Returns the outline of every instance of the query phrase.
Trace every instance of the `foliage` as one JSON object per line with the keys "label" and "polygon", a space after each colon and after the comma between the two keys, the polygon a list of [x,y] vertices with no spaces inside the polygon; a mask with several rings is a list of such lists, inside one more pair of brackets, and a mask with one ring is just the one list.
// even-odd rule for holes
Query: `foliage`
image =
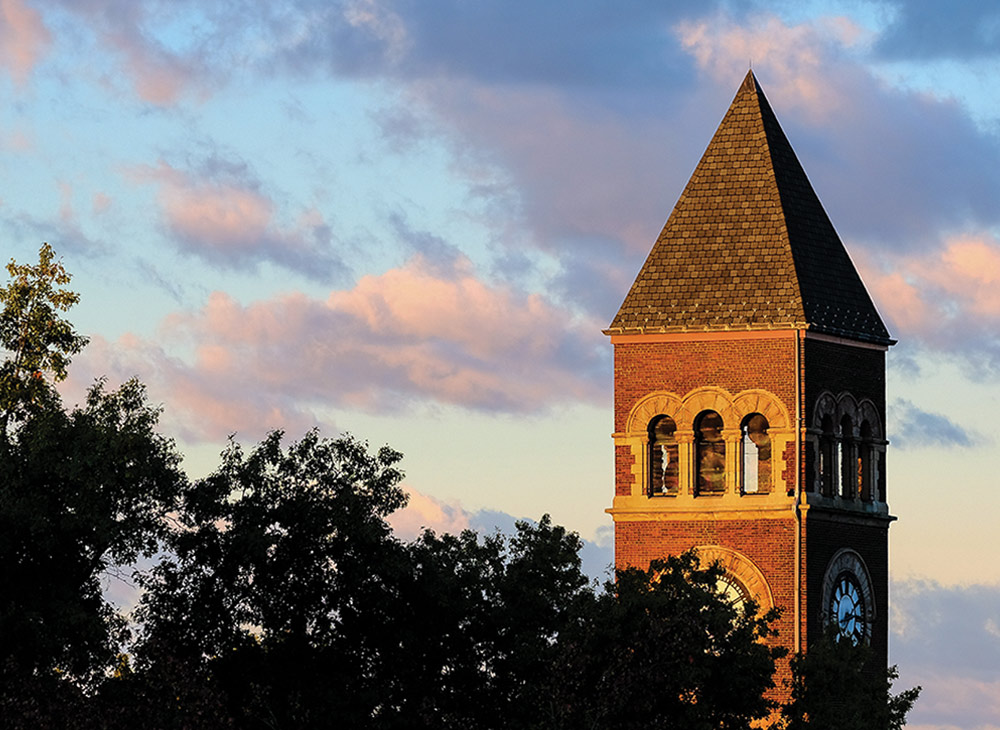
{"label": "foliage", "polygon": [[[437,535],[430,531],[408,545],[393,537],[384,517],[403,504],[397,453],[386,448],[372,454],[350,436],[328,441],[313,432],[285,449],[277,432],[248,454],[231,444],[217,473],[187,489],[168,557],[146,582],[141,614],[145,631],[136,651],[136,669],[115,691],[142,697],[167,712],[162,724],[192,724],[192,708],[224,709],[225,720],[239,727],[324,727],[333,715],[347,726],[362,728],[466,728],[647,727],[649,722],[686,727],[744,728],[771,709],[765,698],[778,652],[764,645],[773,616],[758,617],[753,606],[739,613],[717,594],[720,567],[699,568],[693,554],[655,564],[649,572],[627,571],[598,594],[581,571],[579,538],[545,517],[537,524],[519,523],[514,536]],[[195,686],[181,685],[189,701],[184,707],[156,701],[166,675],[203,677]],[[191,691],[214,686],[212,698]]]}
{"label": "foliage", "polygon": [[[111,392],[99,381],[89,391],[84,405],[67,410],[43,372],[58,380],[65,376],[69,357],[85,343],[57,313],[76,301],[76,295],[58,288],[70,279],[47,245],[42,248],[38,267],[9,265],[14,281],[1,290],[0,337],[8,355],[0,367],[0,406],[3,410],[0,431],[0,713],[11,723],[13,717],[39,718],[48,713],[62,714],[84,698],[80,691],[93,686],[111,664],[126,633],[125,621],[104,598],[102,582],[142,555],[151,555],[166,530],[164,515],[175,506],[174,498],[183,480],[173,444],[155,431],[160,410],[148,405],[143,385],[133,380]],[[45,721],[25,722],[42,727]]]}
{"label": "foliage", "polygon": [[387,447],[370,456],[365,445],[351,438],[321,439],[315,431],[283,450],[281,432],[274,432],[247,455],[238,444],[231,443],[217,472],[185,489],[178,519],[180,526],[168,542],[170,554],[143,583],[147,592],[140,611],[144,631],[137,652],[139,670],[155,677],[167,665],[176,663],[216,678],[232,712],[243,721],[266,725],[269,717],[279,717],[299,728],[322,723],[334,712],[348,721],[356,707],[372,712],[375,675],[370,642],[381,641],[383,615],[394,594],[397,567],[406,564],[402,547],[383,518],[406,502],[398,483],[402,476],[395,466],[401,455]]}
{"label": "foliage", "polygon": [[894,665],[888,669],[872,665],[872,653],[869,646],[839,639],[835,629],[830,628],[818,641],[810,642],[809,651],[791,659],[792,679],[790,701],[782,708],[783,730],[804,730],[808,728],[821,728],[825,730],[898,730],[904,726],[906,717],[921,692],[920,686],[892,695],[892,682],[899,676]]}
{"label": "foliage", "polygon": [[704,728],[749,728],[755,720],[767,718],[773,706],[764,694],[771,688],[775,659],[783,655],[783,650],[766,645],[777,611],[760,617],[752,602],[738,609],[725,601],[716,588],[723,571],[718,564],[700,568],[696,556],[691,552],[654,562],[647,571],[632,569],[617,572],[617,582],[608,585],[591,612],[563,639],[559,665],[552,674],[551,700],[537,727],[632,728],[665,727]]}
{"label": "foliage", "polygon": [[6,287],[0,287],[0,345],[7,353],[0,367],[0,437],[5,437],[8,424],[24,417],[29,410],[50,399],[52,394],[49,378],[56,382],[65,379],[70,358],[82,350],[88,340],[75,332],[71,324],[59,315],[78,302],[79,295],[64,288],[72,279],[47,243],[40,248],[38,265],[23,265],[11,260],[6,267],[11,279]]}

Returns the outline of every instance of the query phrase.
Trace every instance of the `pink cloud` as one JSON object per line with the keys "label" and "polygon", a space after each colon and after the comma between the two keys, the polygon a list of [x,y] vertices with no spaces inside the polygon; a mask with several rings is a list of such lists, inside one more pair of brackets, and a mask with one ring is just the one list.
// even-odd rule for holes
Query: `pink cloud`
{"label": "pink cloud", "polygon": [[205,93],[198,80],[198,71],[186,60],[165,51],[137,32],[128,32],[134,29],[122,28],[107,33],[106,40],[111,47],[119,52],[124,58],[123,68],[132,81],[135,92],[142,100],[158,106],[170,106],[189,88],[194,87]]}
{"label": "pink cloud", "polygon": [[293,225],[280,225],[275,203],[259,189],[260,185],[242,170],[235,174],[223,162],[209,161],[223,170],[211,170],[201,175],[178,169],[161,160],[157,166],[136,167],[128,173],[136,181],[156,184],[164,228],[181,249],[230,268],[251,268],[264,261],[269,261],[311,276],[327,277],[344,266],[330,249],[329,228],[318,211],[310,208],[302,211]]}
{"label": "pink cloud", "polygon": [[44,24],[38,11],[30,7],[22,0],[0,0],[0,65],[6,69],[16,83],[23,85],[32,71],[51,44],[51,36]]}
{"label": "pink cloud", "polygon": [[92,203],[92,212],[96,214],[101,214],[105,213],[110,209],[113,202],[112,198],[106,194],[101,192],[93,194]]}
{"label": "pink cloud", "polygon": [[404,540],[414,540],[425,530],[429,529],[439,533],[457,534],[464,530],[471,529],[470,514],[457,504],[449,504],[404,485],[409,498],[407,506],[389,516],[388,521],[398,537]]}
{"label": "pink cloud", "polygon": [[894,336],[916,340],[932,347],[961,351],[988,346],[1000,328],[1000,240],[988,233],[956,235],[945,239],[941,248],[922,252],[886,254],[877,259],[869,255],[857,256],[857,262],[874,298],[890,321]]}
{"label": "pink cloud", "polygon": [[831,58],[836,49],[854,46],[870,39],[864,30],[845,17],[827,17],[812,24],[788,25],[775,16],[755,16],[748,24],[720,17],[678,23],[673,29],[681,45],[695,60],[698,66],[720,84],[731,84],[745,74],[749,64],[766,71],[766,92],[772,100],[780,99],[782,111],[806,115],[814,122],[821,123],[832,114],[852,106],[851,87],[862,81],[860,72],[849,74],[855,78],[845,79],[845,68],[842,64],[836,73],[831,73]]}
{"label": "pink cloud", "polygon": [[170,21],[172,12],[187,10],[183,4],[166,4],[154,5],[126,0],[62,0],[63,7],[80,17],[81,25],[92,30],[100,43],[120,58],[121,77],[127,79],[136,95],[145,102],[159,106],[168,106],[177,102],[182,95],[194,92],[201,98],[207,93],[206,80],[209,75],[199,51],[174,52],[156,38],[156,30]]}
{"label": "pink cloud", "polygon": [[[972,677],[947,674],[930,674],[919,678],[923,688],[912,716],[916,723],[907,723],[907,727],[916,730],[943,730],[960,727],[974,727],[978,730],[999,730],[995,720],[1000,716],[1000,681],[985,681]],[[930,724],[923,724],[920,720],[931,720]]]}
{"label": "pink cloud", "polygon": [[954,99],[892,88],[861,60],[862,53],[875,39],[845,18],[824,18],[793,26],[770,16],[757,16],[742,24],[721,16],[711,23],[678,23],[674,31],[705,77],[719,84],[742,77],[751,59],[757,76],[840,234],[882,247],[934,247],[938,232],[967,226],[971,220],[988,227],[999,220],[994,200],[1000,187],[995,141],[977,129],[964,109]]}
{"label": "pink cloud", "polygon": [[603,399],[608,382],[606,345],[598,322],[585,321],[535,295],[525,297],[506,287],[482,282],[463,261],[451,272],[436,275],[419,256],[401,268],[363,278],[352,290],[333,292],[324,302],[297,292],[244,306],[223,292],[213,293],[201,310],[176,313],[163,321],[158,343],[130,335],[113,343],[96,340],[79,359],[87,363],[81,371],[84,377],[108,373],[117,378],[138,375],[167,406],[168,415],[189,440],[222,438],[234,431],[258,435],[277,426],[296,433],[317,423],[330,408],[356,408],[373,412],[404,410],[417,403],[446,403],[485,411],[528,412],[542,410],[556,403]]}

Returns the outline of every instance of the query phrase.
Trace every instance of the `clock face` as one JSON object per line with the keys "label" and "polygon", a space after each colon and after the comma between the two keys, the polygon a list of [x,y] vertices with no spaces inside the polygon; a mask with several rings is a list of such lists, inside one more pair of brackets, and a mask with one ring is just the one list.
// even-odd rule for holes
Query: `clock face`
{"label": "clock face", "polygon": [[723,600],[734,608],[740,615],[748,598],[748,593],[745,587],[733,576],[727,572],[717,582],[716,588],[718,593]]}
{"label": "clock face", "polygon": [[826,568],[823,583],[821,610],[823,622],[833,626],[839,638],[846,638],[856,644],[870,642],[877,619],[877,606],[869,572],[861,555],[851,548],[842,548],[831,559]]}
{"label": "clock face", "polygon": [[839,637],[847,638],[856,644],[864,640],[867,634],[868,617],[862,590],[855,576],[847,571],[839,575],[834,585],[830,600],[829,613],[831,620],[837,628]]}

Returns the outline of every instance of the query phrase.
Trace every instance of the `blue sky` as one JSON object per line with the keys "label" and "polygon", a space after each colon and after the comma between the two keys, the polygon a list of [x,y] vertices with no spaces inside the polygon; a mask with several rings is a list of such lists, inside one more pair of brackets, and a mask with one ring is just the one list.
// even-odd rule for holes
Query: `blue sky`
{"label": "blue sky", "polygon": [[892,511],[893,659],[901,664],[902,683],[925,685],[911,728],[1000,728],[1000,540],[997,536],[1000,369],[1000,7],[970,0],[955,2],[649,2],[480,0],[305,0],[265,3],[242,0],[0,0],[0,223],[6,255],[29,262],[45,240],[62,256],[84,298],[72,317],[92,343],[75,362],[67,392],[73,398],[96,376],[143,378],[195,475],[209,471],[229,433],[251,442],[278,426],[295,435],[314,425],[331,435],[343,430],[403,450],[412,502],[398,529],[481,527],[549,513],[587,538],[591,566],[610,562],[608,506],[613,492],[610,346],[599,330],[607,326],[750,64],[895,337],[889,360],[889,494]]}

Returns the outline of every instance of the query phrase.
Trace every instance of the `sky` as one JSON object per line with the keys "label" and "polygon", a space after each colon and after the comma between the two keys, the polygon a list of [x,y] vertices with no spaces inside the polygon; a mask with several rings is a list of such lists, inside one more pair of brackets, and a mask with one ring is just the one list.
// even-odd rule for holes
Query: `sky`
{"label": "sky", "polygon": [[91,344],[73,363],[66,397],[77,399],[94,377],[143,379],[193,477],[209,473],[230,434],[250,444],[277,427],[293,438],[314,426],[331,437],[344,431],[403,451],[411,507],[394,519],[398,532],[502,527],[547,513],[584,537],[587,567],[596,574],[611,561],[612,464],[611,347],[601,330],[608,325],[746,72],[751,66],[898,344],[888,354],[889,503],[900,520],[891,527],[891,660],[900,665],[899,687],[925,687],[908,727],[924,730],[1000,728],[1000,484],[1000,14],[1000,5],[972,0],[829,1],[437,0],[0,0],[0,230],[3,256],[31,263],[45,240],[60,254],[82,299],[70,317]]}

